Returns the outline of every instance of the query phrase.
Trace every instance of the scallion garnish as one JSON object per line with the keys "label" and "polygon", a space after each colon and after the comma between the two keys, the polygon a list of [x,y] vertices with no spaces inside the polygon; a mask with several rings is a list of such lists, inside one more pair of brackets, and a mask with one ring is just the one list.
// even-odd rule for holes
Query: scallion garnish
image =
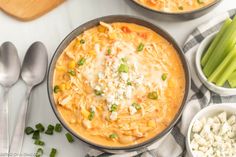
{"label": "scallion garnish", "polygon": [[36,129],[40,131],[41,132],[42,132],[46,129],[44,127],[41,123],[37,123],[39,124],[35,125]]}
{"label": "scallion garnish", "polygon": [[89,116],[88,117],[88,118],[90,121],[94,118],[95,114],[95,113],[91,108]]}
{"label": "scallion garnish", "polygon": [[100,90],[94,90],[95,95],[100,96],[104,93]]}
{"label": "scallion garnish", "polygon": [[165,72],[164,75],[163,73],[161,77],[164,82],[167,78],[167,74]]}
{"label": "scallion garnish", "polygon": [[126,58],[121,58],[121,61],[125,63],[129,60]]}
{"label": "scallion garnish", "polygon": [[62,130],[62,128],[61,124],[58,123],[55,125],[55,129],[53,129],[57,132],[61,132]]}
{"label": "scallion garnish", "polygon": [[40,132],[41,131],[38,130],[34,131],[32,138],[33,139],[37,140],[40,139]]}
{"label": "scallion garnish", "polygon": [[31,127],[27,127],[25,128],[25,132],[27,135],[31,135],[30,134],[34,133],[34,129]]}
{"label": "scallion garnish", "polygon": [[132,106],[135,107],[136,110],[140,110],[141,108],[140,104],[136,103],[133,103]]}
{"label": "scallion garnish", "polygon": [[85,42],[84,38],[83,40],[82,38],[80,41],[80,44],[84,44]]}
{"label": "scallion garnish", "polygon": [[45,134],[49,135],[53,135],[54,126],[52,125],[48,125],[47,130],[46,129]]}
{"label": "scallion garnish", "polygon": [[178,8],[179,10],[183,10],[183,6],[179,6]]}
{"label": "scallion garnish", "polygon": [[65,135],[69,143],[75,142],[74,141],[73,136],[69,133],[66,133]]}
{"label": "scallion garnish", "polygon": [[157,91],[156,93],[155,91],[153,92],[148,93],[148,96],[146,96],[150,99],[156,100],[158,97]]}
{"label": "scallion garnish", "polygon": [[74,70],[70,69],[69,71],[68,69],[68,73],[73,76],[77,75],[76,74]]}
{"label": "scallion garnish", "polygon": [[54,148],[52,148],[50,153],[50,157],[55,157],[57,152],[58,151]]}
{"label": "scallion garnish", "polygon": [[112,104],[111,107],[110,111],[113,112],[117,110],[118,106],[116,104]]}
{"label": "scallion garnish", "polygon": [[128,80],[127,85],[131,86],[133,84],[129,81]]}
{"label": "scallion garnish", "polygon": [[77,63],[79,66],[85,65],[84,64],[86,60],[83,56]]}
{"label": "scallion garnish", "polygon": [[35,140],[34,144],[36,145],[43,146],[46,144],[42,141],[37,139],[38,140]]}
{"label": "scallion garnish", "polygon": [[118,137],[118,135],[114,133],[113,133],[109,135],[109,138],[114,139]]}
{"label": "scallion garnish", "polygon": [[43,154],[43,149],[42,148],[38,148],[35,154],[35,157],[41,157]]}
{"label": "scallion garnish", "polygon": [[107,53],[109,56],[111,54],[111,50],[112,49],[108,48]]}
{"label": "scallion garnish", "polygon": [[119,69],[118,67],[118,72],[119,72],[122,73],[120,72],[128,73],[129,69],[128,65],[124,64],[120,64]]}
{"label": "scallion garnish", "polygon": [[138,53],[139,52],[143,50],[144,48],[144,44],[142,43],[140,43],[137,48]]}
{"label": "scallion garnish", "polygon": [[58,85],[55,85],[53,91],[55,92],[53,93],[57,93],[61,90],[60,89]]}

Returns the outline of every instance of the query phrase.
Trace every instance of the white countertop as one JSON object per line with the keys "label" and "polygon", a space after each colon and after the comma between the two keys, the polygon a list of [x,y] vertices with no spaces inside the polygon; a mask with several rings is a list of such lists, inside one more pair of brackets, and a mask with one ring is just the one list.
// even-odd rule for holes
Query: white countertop
{"label": "white countertop", "polygon": [[[210,13],[200,18],[189,21],[168,21],[164,19],[158,19],[155,14],[138,7],[127,0],[67,0],[66,2],[54,10],[45,15],[40,18],[30,22],[23,22],[17,21],[1,12],[0,13],[0,44],[6,41],[10,41],[14,43],[18,50],[19,55],[22,60],[28,47],[29,47],[32,42],[37,41],[42,41],[47,47],[50,59],[59,44],[65,36],[78,26],[89,20],[99,17],[114,14],[125,14],[134,15],[159,25],[170,33],[177,41],[181,45],[182,45],[188,34],[198,25],[214,16],[215,14],[220,13],[232,8],[236,7],[236,1],[232,0],[225,0],[215,9]],[[40,122],[44,124],[45,126],[49,124],[54,124],[58,122],[52,110],[48,100],[46,85],[46,80],[44,83],[34,89],[31,96],[27,125],[32,126]],[[81,142],[77,141],[72,144],[68,143],[64,135],[65,129],[61,135],[56,133],[52,136],[48,136],[46,135],[42,136],[42,140],[46,142],[45,149],[47,157],[51,147],[55,147],[58,151],[58,157],[81,157],[85,155],[89,148]],[[12,134],[18,108],[24,95],[25,89],[25,84],[21,80],[10,90],[9,105],[10,127],[10,133]],[[24,142],[22,153],[34,153],[37,147],[34,146],[31,136],[26,136]]]}

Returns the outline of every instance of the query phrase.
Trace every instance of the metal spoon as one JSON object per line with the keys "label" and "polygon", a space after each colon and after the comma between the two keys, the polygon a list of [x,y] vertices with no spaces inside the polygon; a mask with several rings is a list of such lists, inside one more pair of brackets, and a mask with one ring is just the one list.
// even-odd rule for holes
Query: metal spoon
{"label": "metal spoon", "polygon": [[24,98],[19,110],[18,116],[13,136],[11,141],[10,148],[10,154],[15,154],[19,157],[21,152],[24,136],[24,132],[26,120],[27,108],[31,91],[32,88],[37,85],[41,83],[44,79],[46,74],[48,63],[48,57],[46,48],[43,43],[39,42],[36,42],[31,45],[29,49],[28,49],[23,62],[21,76],[27,86],[27,90]]}
{"label": "metal spoon", "polygon": [[1,45],[0,50],[0,83],[3,87],[4,90],[3,99],[0,105],[0,151],[1,155],[7,155],[9,147],[8,123],[8,97],[9,89],[16,83],[19,78],[21,65],[20,62],[17,52],[16,47],[10,42],[6,42]]}

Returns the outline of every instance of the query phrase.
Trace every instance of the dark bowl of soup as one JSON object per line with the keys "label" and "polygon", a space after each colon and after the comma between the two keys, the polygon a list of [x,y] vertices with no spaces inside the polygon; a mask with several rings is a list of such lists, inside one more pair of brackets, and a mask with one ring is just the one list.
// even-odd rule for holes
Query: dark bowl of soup
{"label": "dark bowl of soup", "polygon": [[55,52],[50,64],[47,81],[49,99],[53,110],[58,119],[68,131],[80,140],[97,149],[108,152],[115,153],[120,153],[142,149],[156,142],[160,143],[169,133],[178,121],[181,115],[187,99],[190,85],[190,75],[188,65],[184,55],[181,49],[173,38],[165,31],[158,26],[151,23],[132,16],[122,15],[114,15],[112,16],[102,17],[88,22],[80,26],[73,31],[64,39]]}
{"label": "dark bowl of soup", "polygon": [[166,18],[171,19],[183,19],[188,20],[197,18],[202,16],[208,13],[209,12],[222,2],[224,0],[187,0],[183,1],[179,0],[130,0],[139,6],[147,10],[154,12],[159,15]]}

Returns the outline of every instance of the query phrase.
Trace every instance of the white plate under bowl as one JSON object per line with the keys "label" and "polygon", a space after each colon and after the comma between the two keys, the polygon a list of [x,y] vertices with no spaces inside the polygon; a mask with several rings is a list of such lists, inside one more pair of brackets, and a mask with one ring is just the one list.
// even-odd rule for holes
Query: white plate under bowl
{"label": "white plate under bowl", "polygon": [[196,114],[191,121],[189,126],[186,138],[186,146],[189,157],[197,157],[195,156],[194,156],[190,143],[190,138],[191,132],[193,125],[194,122],[198,119],[200,119],[204,117],[211,117],[216,115],[220,113],[225,111],[228,114],[236,114],[236,102],[235,104],[231,103],[221,103],[223,104],[219,104],[211,105],[203,109]]}
{"label": "white plate under bowl", "polygon": [[202,83],[209,89],[214,92],[222,96],[229,96],[236,95],[236,88],[232,88],[222,87],[217,86],[214,84],[208,81],[202,70],[201,64],[200,62],[203,54],[206,50],[213,39],[216,35],[216,33],[213,34],[207,37],[202,41],[197,50],[195,58],[195,65],[197,74]]}

